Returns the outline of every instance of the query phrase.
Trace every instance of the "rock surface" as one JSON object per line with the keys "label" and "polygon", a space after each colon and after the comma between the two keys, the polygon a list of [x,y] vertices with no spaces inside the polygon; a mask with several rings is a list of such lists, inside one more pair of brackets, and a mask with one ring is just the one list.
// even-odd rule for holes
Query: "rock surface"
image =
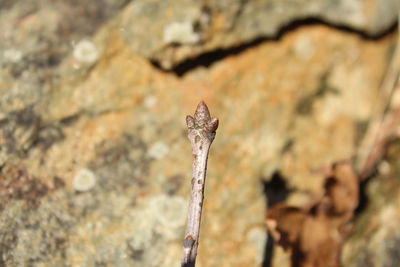
{"label": "rock surface", "polygon": [[[388,64],[395,38],[391,33],[374,40],[319,24],[300,27],[286,33],[279,39],[266,41],[220,60],[208,67],[198,67],[181,77],[162,71],[151,63],[149,58],[171,67],[185,59],[218,49],[244,44],[255,38],[273,36],[286,24],[309,15],[377,35],[394,22],[391,8],[385,16],[385,20],[371,19],[381,13],[368,12],[358,23],[349,24],[359,10],[347,1],[338,6],[339,11],[348,4],[349,13],[315,13],[328,8],[330,1],[316,1],[305,6],[325,7],[304,11],[295,0],[281,8],[294,16],[275,16],[276,22],[258,21],[267,17],[263,10],[270,8],[263,1],[196,3],[189,1],[86,1],[83,7],[74,1],[1,1],[0,24],[3,31],[0,37],[0,210],[0,265],[13,266],[35,265],[58,266],[178,266],[180,261],[191,172],[190,144],[186,137],[185,116],[192,113],[200,100],[205,100],[213,116],[220,118],[220,125],[210,155],[198,260],[198,266],[255,266],[263,262],[266,231],[264,224],[266,202],[262,184],[276,175],[283,177],[292,192],[287,201],[293,205],[304,205],[311,194],[322,191],[323,174],[317,171],[336,160],[351,158],[362,133],[362,127],[380,103],[378,87]],[[207,33],[201,44],[190,44],[199,28],[181,25],[173,30],[189,34],[183,46],[163,46],[163,27],[175,21],[181,22],[188,15],[194,17],[199,15]],[[84,169],[92,181],[83,180],[85,191],[76,186],[76,177]],[[83,40],[90,45],[78,53],[74,48]],[[390,7],[395,1],[376,1],[377,6]],[[147,14],[164,14],[162,18],[155,16],[148,18]],[[348,14],[348,19],[332,16]]]}
{"label": "rock surface", "polygon": [[[150,59],[157,62],[162,68],[170,69],[182,62],[204,53],[220,49],[226,49],[242,45],[261,38],[276,38],[284,27],[309,19],[313,19],[359,31],[372,36],[378,35],[390,28],[395,23],[400,2],[396,0],[378,0],[368,1],[348,0],[344,1],[328,0],[307,1],[301,0],[277,0],[273,1],[257,0],[250,1],[236,0],[210,1],[204,0],[200,1],[182,0],[153,1],[139,0],[128,5],[121,16],[121,34],[127,43],[133,50]],[[171,25],[180,25],[179,38],[172,38],[176,31],[171,31]]]}
{"label": "rock surface", "polygon": [[342,256],[342,260],[345,266],[395,266],[399,264],[400,260],[399,248],[400,240],[400,232],[398,228],[398,224],[400,220],[400,212],[399,207],[400,199],[399,184],[400,164],[399,160],[400,146],[399,140],[395,140],[390,145],[384,159],[380,165],[378,175],[366,183],[365,187],[365,191],[368,202],[364,205],[360,215],[357,219],[355,229],[353,234],[344,247]]}

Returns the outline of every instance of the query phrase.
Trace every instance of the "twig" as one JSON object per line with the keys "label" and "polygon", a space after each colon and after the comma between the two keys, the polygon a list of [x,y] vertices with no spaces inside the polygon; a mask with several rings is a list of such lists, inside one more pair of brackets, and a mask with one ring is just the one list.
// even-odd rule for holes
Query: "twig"
{"label": "twig", "polygon": [[195,266],[195,262],[197,254],[197,249],[199,241],[199,235],[201,216],[204,194],[205,179],[206,175],[208,153],[212,142],[214,139],[218,125],[218,118],[211,118],[209,111],[205,103],[202,100],[198,105],[194,115],[194,118],[188,115],[186,118],[186,122],[188,129],[188,137],[191,143],[193,156],[191,190],[186,231],[183,243],[183,250],[182,267]]}
{"label": "twig", "polygon": [[382,84],[380,90],[384,104],[375,109],[374,114],[369,124],[363,141],[357,153],[357,167],[361,180],[365,179],[371,170],[382,157],[384,153],[386,145],[397,129],[400,116],[400,107],[397,107],[393,101],[393,97],[400,89],[399,81],[400,69],[400,13],[399,15],[398,37],[394,54],[389,67]]}

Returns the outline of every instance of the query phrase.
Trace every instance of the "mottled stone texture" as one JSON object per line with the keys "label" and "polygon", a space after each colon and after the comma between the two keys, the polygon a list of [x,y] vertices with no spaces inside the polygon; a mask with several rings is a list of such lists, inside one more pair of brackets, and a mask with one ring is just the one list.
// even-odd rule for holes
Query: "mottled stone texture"
{"label": "mottled stone texture", "polygon": [[399,251],[400,239],[400,232],[398,227],[400,219],[400,211],[399,207],[400,199],[400,183],[399,179],[400,171],[400,140],[394,140],[389,146],[383,161],[378,168],[378,176],[366,182],[364,186],[366,197],[369,202],[365,202],[356,221],[355,231],[344,247],[342,256],[342,260],[345,266],[397,266],[400,262],[400,255]]}
{"label": "mottled stone texture", "polygon": [[[238,1],[77,1],[21,0],[0,2],[0,265],[13,266],[179,266],[191,174],[191,148],[186,136],[185,115],[192,114],[199,100],[205,100],[212,114],[220,119],[219,131],[210,152],[198,259],[198,266],[258,266],[263,261],[266,232],[264,224],[266,203],[262,182],[280,176],[290,189],[288,204],[300,206],[308,202],[309,196],[322,191],[323,174],[320,170],[334,161],[351,158],[363,134],[363,129],[377,106],[382,105],[378,89],[391,56],[395,34],[390,32],[377,38],[366,37],[364,33],[379,36],[394,24],[397,1]],[[169,68],[205,53],[237,46],[244,47],[217,59],[205,57],[209,66],[190,69],[182,77],[162,70],[157,65]],[[164,28],[171,23],[187,21],[194,26],[174,29],[190,35],[180,43],[165,43]],[[397,262],[398,254],[389,246],[379,255],[375,254],[373,243],[358,244],[368,257],[376,257],[378,267],[381,259]],[[92,184],[78,191],[74,179],[83,169],[94,176]],[[391,201],[377,212],[398,222],[396,203]],[[309,18],[317,18],[322,22],[282,31],[283,26]],[[75,46],[85,39],[89,60],[85,60],[85,50],[74,53]],[[273,256],[276,263],[285,262],[284,254],[278,250]],[[382,234],[374,237],[378,243],[385,239],[385,227]],[[344,263],[352,260],[351,252],[345,252]],[[334,25],[343,25],[355,31],[342,30]],[[249,45],[253,39],[271,38]],[[390,238],[395,246],[398,242],[393,234]]]}
{"label": "mottled stone texture", "polygon": [[[148,58],[157,62],[165,69],[169,69],[186,60],[203,53],[219,49],[228,49],[261,38],[275,38],[285,26],[297,24],[296,22],[316,20],[359,31],[371,36],[376,36],[390,28],[396,20],[400,2],[396,0],[374,0],[370,1],[348,0],[315,0],[311,1],[299,0],[254,0],[250,1],[236,0],[208,1],[177,0],[155,1],[139,0],[131,3],[124,11],[121,17],[122,36],[133,50]],[[193,26],[193,32],[181,33],[181,41],[169,42],[167,26],[174,22],[185,23]],[[193,36],[192,40],[198,40],[187,43],[188,36]]]}

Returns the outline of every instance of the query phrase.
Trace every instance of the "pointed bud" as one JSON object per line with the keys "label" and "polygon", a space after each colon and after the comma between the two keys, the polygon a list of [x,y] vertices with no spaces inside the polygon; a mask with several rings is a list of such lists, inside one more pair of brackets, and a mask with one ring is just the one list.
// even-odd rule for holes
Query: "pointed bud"
{"label": "pointed bud", "polygon": [[206,131],[211,133],[216,131],[218,127],[219,122],[218,118],[213,118],[207,122],[205,126]]}
{"label": "pointed bud", "polygon": [[211,119],[209,111],[207,105],[203,102],[205,101],[201,101],[198,105],[195,112],[194,117],[195,120],[198,125],[202,127],[203,126]]}
{"label": "pointed bud", "polygon": [[188,115],[186,117],[186,123],[188,128],[190,129],[194,128],[195,123],[194,122],[194,118],[192,116]]}

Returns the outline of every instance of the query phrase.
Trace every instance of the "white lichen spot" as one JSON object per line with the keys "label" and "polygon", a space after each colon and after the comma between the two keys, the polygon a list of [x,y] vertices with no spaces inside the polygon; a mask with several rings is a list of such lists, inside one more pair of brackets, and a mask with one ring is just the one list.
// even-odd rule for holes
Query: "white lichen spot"
{"label": "white lichen spot", "polygon": [[19,62],[22,58],[22,52],[20,50],[12,49],[8,49],[3,52],[3,55],[5,62],[15,63]]}
{"label": "white lichen spot", "polygon": [[157,215],[157,220],[165,227],[173,228],[173,229],[182,227],[185,223],[186,217],[187,202],[184,198],[179,196],[174,196],[160,195],[153,197],[150,201],[150,207]]}
{"label": "white lichen spot", "polygon": [[144,100],[144,103],[143,103],[146,108],[150,108],[154,107],[157,102],[157,98],[155,96],[149,95],[151,96],[147,96]]}
{"label": "white lichen spot", "polygon": [[256,249],[256,259],[257,263],[262,263],[264,255],[264,248],[266,243],[267,235],[265,230],[259,227],[256,227],[252,229],[247,233],[247,240],[249,240],[254,248]]}
{"label": "white lichen spot", "polygon": [[157,141],[159,142],[154,143],[149,149],[147,153],[148,157],[159,160],[163,158],[167,155],[169,151],[169,147],[162,142],[161,141]]}
{"label": "white lichen spot", "polygon": [[173,43],[182,44],[193,44],[197,43],[200,39],[199,34],[195,32],[193,26],[191,22],[172,22],[164,27],[164,34],[163,38],[165,43],[169,44]]}
{"label": "white lichen spot", "polygon": [[75,59],[79,62],[84,63],[93,63],[98,59],[99,55],[98,51],[96,47],[91,41],[85,40],[80,40],[75,46],[73,51],[73,55]]}
{"label": "white lichen spot", "polygon": [[76,174],[73,180],[73,185],[74,189],[81,192],[84,192],[88,191],[94,187],[96,183],[96,178],[94,174],[91,170],[85,168],[80,170],[76,173]]}

